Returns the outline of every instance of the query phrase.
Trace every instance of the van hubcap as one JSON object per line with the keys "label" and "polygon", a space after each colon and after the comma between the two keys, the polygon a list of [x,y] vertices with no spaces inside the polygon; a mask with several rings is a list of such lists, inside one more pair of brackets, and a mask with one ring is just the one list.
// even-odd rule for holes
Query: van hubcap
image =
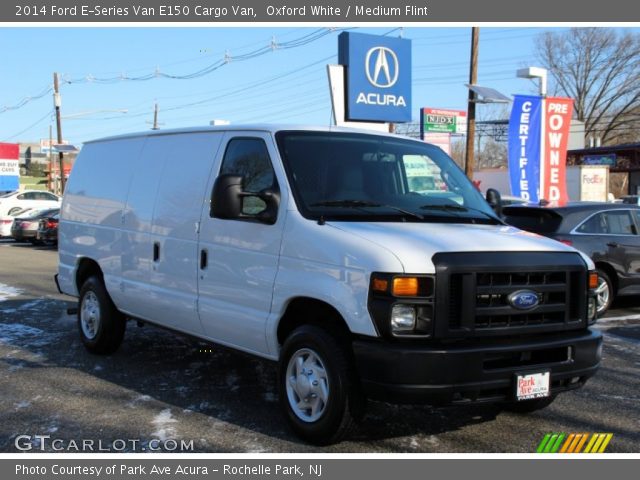
{"label": "van hubcap", "polygon": [[610,289],[608,284],[603,278],[599,276],[598,279],[598,284],[596,288],[597,310],[598,314],[603,313],[609,301],[610,295]]}
{"label": "van hubcap", "polygon": [[311,349],[304,348],[297,351],[289,360],[286,373],[286,391],[290,407],[297,417],[305,422],[314,422],[322,416],[326,409],[330,391],[326,369],[319,355]]}
{"label": "van hubcap", "polygon": [[80,313],[81,327],[86,338],[93,339],[97,334],[100,322],[100,308],[98,299],[94,292],[90,291],[83,297]]}

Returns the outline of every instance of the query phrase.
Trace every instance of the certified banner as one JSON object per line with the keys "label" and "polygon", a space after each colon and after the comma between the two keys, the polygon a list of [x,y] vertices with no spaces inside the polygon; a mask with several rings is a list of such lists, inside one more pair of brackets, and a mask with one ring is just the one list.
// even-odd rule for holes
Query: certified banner
{"label": "certified banner", "polygon": [[547,97],[545,101],[544,134],[543,145],[543,160],[541,166],[541,197],[552,203],[565,204],[568,200],[566,185],[566,161],[568,140],[573,107],[573,100],[569,98],[559,98]]}
{"label": "certified banner", "polygon": [[512,195],[520,197],[535,203],[539,201],[540,155],[542,97],[535,96],[515,95],[509,124],[508,145],[508,163],[511,191]]}

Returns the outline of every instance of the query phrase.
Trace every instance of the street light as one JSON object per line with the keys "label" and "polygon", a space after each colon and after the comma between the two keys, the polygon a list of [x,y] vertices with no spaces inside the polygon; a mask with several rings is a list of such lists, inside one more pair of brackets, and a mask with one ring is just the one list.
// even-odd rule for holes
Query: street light
{"label": "street light", "polygon": [[545,97],[547,94],[547,69],[539,67],[526,67],[528,68],[518,69],[517,72],[517,77],[520,78],[529,78],[527,79],[540,78],[539,90],[540,96]]}

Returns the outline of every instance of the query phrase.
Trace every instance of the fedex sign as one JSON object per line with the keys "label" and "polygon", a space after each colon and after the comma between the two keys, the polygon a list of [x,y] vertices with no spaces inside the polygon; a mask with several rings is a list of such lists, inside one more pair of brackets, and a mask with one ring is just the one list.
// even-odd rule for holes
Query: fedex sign
{"label": "fedex sign", "polygon": [[358,33],[344,32],[339,35],[339,63],[346,68],[346,118],[351,121],[406,122],[411,120],[411,40],[384,37]]}

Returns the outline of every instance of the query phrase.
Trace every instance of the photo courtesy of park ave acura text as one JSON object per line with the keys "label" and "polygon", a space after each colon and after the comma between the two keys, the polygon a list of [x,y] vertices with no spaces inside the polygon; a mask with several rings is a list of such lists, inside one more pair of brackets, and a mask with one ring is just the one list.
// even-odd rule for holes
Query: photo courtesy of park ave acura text
{"label": "photo courtesy of park ave acura text", "polygon": [[[72,468],[104,468],[102,476],[147,476],[152,467],[121,472],[114,455],[99,458],[107,463],[64,463],[75,454],[229,454],[515,454],[598,457],[640,453],[640,27],[621,24],[518,23],[428,24],[434,2],[413,5],[426,10],[393,12],[363,20],[368,5],[320,5],[263,5],[185,2],[189,19],[159,19],[161,5],[117,3],[102,6],[65,2],[54,8],[78,8],[56,19],[53,6],[35,3],[10,12],[15,23],[0,25],[0,190],[0,453],[19,457],[14,477],[101,476]],[[221,460],[198,469],[176,472],[177,464],[156,462],[157,474],[285,477],[334,475],[318,458],[291,457],[258,466]],[[151,24],[141,24],[142,8],[155,8]],[[54,463],[33,463],[39,454],[56,454]]]}

